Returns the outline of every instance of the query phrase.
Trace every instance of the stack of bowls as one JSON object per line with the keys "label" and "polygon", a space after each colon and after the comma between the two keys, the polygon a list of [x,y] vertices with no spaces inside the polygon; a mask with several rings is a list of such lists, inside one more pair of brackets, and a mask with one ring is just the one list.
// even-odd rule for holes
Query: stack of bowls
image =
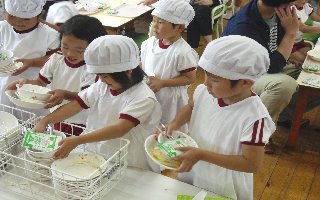
{"label": "stack of bowls", "polygon": [[5,76],[9,76],[12,74],[19,68],[23,65],[21,62],[17,63],[14,62],[13,52],[8,50],[0,50],[0,76],[5,77]]}
{"label": "stack of bowls", "polygon": [[49,181],[51,180],[50,171],[50,167],[53,161],[52,159],[42,159],[36,158],[29,154],[29,152],[25,152],[24,157],[24,164],[25,168],[24,171],[26,176],[33,180],[39,181],[41,182],[45,181]]}
{"label": "stack of bowls", "polygon": [[[34,180],[41,181],[46,181],[51,180],[50,173],[50,167],[53,161],[53,155],[56,151],[45,151],[47,152],[38,151],[30,149],[26,149],[25,156],[25,172],[28,177]],[[55,130],[54,129],[53,134],[53,135],[62,136],[62,138],[66,138],[66,135],[62,132]]]}
{"label": "stack of bowls", "polygon": [[44,108],[45,104],[46,106],[45,101],[47,101],[51,96],[52,95],[47,93],[52,90],[49,89],[41,86],[29,84],[24,84],[20,87],[17,87],[17,91],[11,90],[9,90],[5,92],[11,102],[18,106],[25,108],[37,109]]}
{"label": "stack of bowls", "polygon": [[87,152],[83,152],[81,153],[72,153],[66,158],[54,161],[51,166],[52,173],[53,183],[55,190],[55,194],[61,199],[75,200],[76,199],[100,199],[99,192],[102,175],[105,171],[107,167],[107,162],[102,156],[95,153]]}
{"label": "stack of bowls", "polygon": [[[2,152],[11,153],[12,148],[15,143],[16,143],[19,137],[19,133],[18,129],[19,123],[18,119],[13,115],[10,113],[2,111],[0,111],[0,151]],[[4,154],[0,154],[0,168],[3,169],[7,166],[8,161],[9,157]]]}
{"label": "stack of bowls", "polygon": [[[36,159],[53,159],[53,156],[56,150],[50,151],[45,151],[45,152],[33,150],[31,149],[26,149],[26,152],[31,156]],[[55,130],[53,130],[53,135],[61,136],[62,138],[66,138],[66,137],[65,133]]]}

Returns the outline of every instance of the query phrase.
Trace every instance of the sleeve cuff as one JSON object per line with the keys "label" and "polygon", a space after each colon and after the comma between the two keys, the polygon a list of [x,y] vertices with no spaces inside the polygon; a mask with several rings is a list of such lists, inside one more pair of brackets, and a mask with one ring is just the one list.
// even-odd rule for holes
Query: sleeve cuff
{"label": "sleeve cuff", "polygon": [[137,119],[129,115],[125,114],[120,114],[119,120],[120,119],[125,119],[131,122],[136,126],[140,124],[140,121]]}
{"label": "sleeve cuff", "polygon": [[40,79],[47,84],[48,84],[52,83],[45,77],[39,73],[39,79]]}
{"label": "sleeve cuff", "polygon": [[87,109],[90,107],[88,106],[87,106],[83,100],[78,96],[77,96],[75,100],[76,100],[83,109]]}
{"label": "sleeve cuff", "polygon": [[265,143],[258,143],[246,142],[242,142],[240,143],[246,145],[259,146],[265,146]]}
{"label": "sleeve cuff", "polygon": [[180,73],[185,73],[190,72],[196,70],[196,67],[193,67],[180,71]]}

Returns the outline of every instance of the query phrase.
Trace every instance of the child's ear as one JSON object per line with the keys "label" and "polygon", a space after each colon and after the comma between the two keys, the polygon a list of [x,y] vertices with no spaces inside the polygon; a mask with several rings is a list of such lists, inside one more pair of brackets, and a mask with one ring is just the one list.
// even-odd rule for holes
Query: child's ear
{"label": "child's ear", "polygon": [[245,85],[253,86],[252,85],[254,84],[254,81],[249,79],[243,79]]}
{"label": "child's ear", "polygon": [[179,29],[181,33],[184,32],[185,28],[186,28],[185,25],[181,24],[178,25],[178,31]]}

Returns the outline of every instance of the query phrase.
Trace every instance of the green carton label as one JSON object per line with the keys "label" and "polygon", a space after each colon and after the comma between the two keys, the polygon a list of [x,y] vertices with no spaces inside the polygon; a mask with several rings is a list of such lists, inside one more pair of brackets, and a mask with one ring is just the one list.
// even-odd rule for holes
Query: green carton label
{"label": "green carton label", "polygon": [[43,151],[43,152],[56,150],[58,148],[58,144],[61,139],[62,141],[62,136],[52,135],[41,133],[34,132],[30,131],[27,131],[25,134],[22,145],[23,147],[34,150]]}
{"label": "green carton label", "polygon": [[183,147],[188,146],[182,140],[178,139],[174,140],[169,140],[164,142],[158,143],[157,144],[157,145],[161,151],[165,153],[168,157],[172,158],[178,156],[182,154],[182,152],[175,149],[177,147]]}

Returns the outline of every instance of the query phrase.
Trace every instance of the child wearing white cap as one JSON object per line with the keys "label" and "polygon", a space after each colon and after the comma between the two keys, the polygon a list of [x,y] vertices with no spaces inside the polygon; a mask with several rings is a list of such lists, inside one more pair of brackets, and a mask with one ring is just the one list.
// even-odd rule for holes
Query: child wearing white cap
{"label": "child wearing white cap", "polygon": [[51,27],[57,30],[59,30],[63,24],[64,23],[69,19],[79,13],[73,1],[71,0],[56,0],[56,3],[55,3],[49,7],[46,17],[46,20],[42,22],[45,23]]}
{"label": "child wearing white cap", "polygon": [[[154,35],[142,43],[141,50],[141,56],[142,68],[149,76],[149,87],[155,92],[156,96],[162,107],[162,114],[161,122],[165,124],[172,120],[176,114],[183,106],[187,104],[188,95],[187,94],[187,87],[195,81],[196,77],[196,70],[198,59],[198,55],[182,37],[182,33],[187,25],[192,21],[195,13],[191,5],[186,0],[160,0],[156,5],[154,10],[152,11],[153,19]],[[187,132],[187,126],[179,128],[182,132]]]}
{"label": "child wearing white cap", "polygon": [[[94,39],[107,34],[101,22],[97,19],[92,17],[81,15],[76,15],[68,20],[62,27],[60,31],[61,47],[61,52],[59,51],[52,55],[41,70],[37,79],[32,80],[24,78],[18,80],[8,85],[7,89],[14,90],[16,89],[16,85],[30,84],[39,85],[45,87],[50,84],[52,91],[48,92],[52,95],[47,102],[46,108],[51,108],[49,112],[52,112],[63,105],[76,98],[78,93],[82,90],[88,87],[96,81],[98,77],[94,74],[91,74],[86,71],[86,65],[84,59],[84,52],[87,47]],[[80,126],[85,126],[87,116],[86,112],[81,112],[65,120],[67,122]],[[59,123],[53,128],[70,134],[79,135],[83,129],[77,129],[71,130],[71,126],[64,124],[60,127]]]}
{"label": "child wearing white cap", "polygon": [[197,143],[199,148],[186,147],[177,149],[185,153],[175,159],[182,162],[178,170],[179,172],[178,179],[221,195],[235,199],[244,199],[249,200],[253,199],[253,173],[257,172],[263,162],[264,146],[275,129],[275,125],[266,108],[258,96],[251,91],[251,86],[262,74],[266,73],[270,62],[268,52],[262,45],[251,39],[243,36],[234,35],[224,37],[214,40],[207,45],[199,62],[199,66],[205,70],[205,82],[196,88],[193,97],[172,122],[167,125],[169,135],[184,123],[190,122],[190,135]]}
{"label": "child wearing white cap", "polygon": [[145,169],[152,169],[159,172],[159,167],[148,161],[143,145],[145,140],[159,123],[161,115],[161,109],[152,90],[143,82],[143,72],[139,66],[140,60],[138,47],[132,39],[125,36],[115,35],[98,37],[89,45],[85,52],[85,57],[88,73],[99,74],[100,80],[78,94],[77,98],[44,118],[37,124],[35,130],[42,132],[48,123],[55,123],[63,120],[79,112],[84,109],[88,109],[87,123],[86,124],[88,130],[96,130],[89,133],[81,135],[77,137],[70,137],[65,139],[60,142],[60,148],[54,155],[56,159],[67,157],[70,151],[80,144],[96,142],[102,141],[98,146],[98,150],[102,153],[107,153],[104,148],[105,144],[112,145],[113,139],[122,137],[130,140],[130,144],[128,152],[128,165]]}
{"label": "child wearing white cap", "polygon": [[6,12],[5,14],[6,20],[0,22],[0,42],[3,43],[3,48],[14,52],[14,57],[20,58],[16,62],[23,62],[23,66],[14,74],[16,76],[4,77],[0,77],[0,103],[14,106],[13,105],[6,96],[4,90],[7,83],[17,80],[21,77],[25,77],[29,79],[35,79],[38,75],[40,69],[44,64],[48,58],[49,53],[50,54],[59,47],[59,37],[58,32],[44,24],[39,23],[39,20],[43,5],[45,4],[45,0],[5,0],[5,8]]}

